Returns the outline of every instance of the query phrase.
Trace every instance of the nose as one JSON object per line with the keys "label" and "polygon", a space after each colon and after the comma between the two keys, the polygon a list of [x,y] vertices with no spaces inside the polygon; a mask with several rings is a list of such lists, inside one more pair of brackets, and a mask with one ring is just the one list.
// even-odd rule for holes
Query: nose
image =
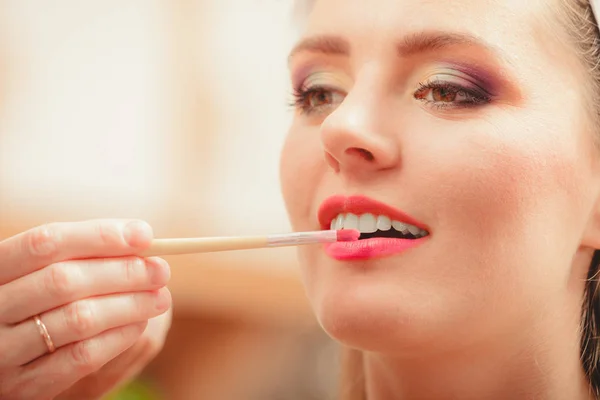
{"label": "nose", "polygon": [[384,110],[373,102],[360,101],[356,98],[352,99],[350,94],[323,122],[321,129],[321,138],[325,153],[325,158],[329,166],[337,173],[363,176],[377,171],[388,170],[398,166],[400,162],[400,147],[396,136],[393,131],[387,131],[386,126],[389,122]]}

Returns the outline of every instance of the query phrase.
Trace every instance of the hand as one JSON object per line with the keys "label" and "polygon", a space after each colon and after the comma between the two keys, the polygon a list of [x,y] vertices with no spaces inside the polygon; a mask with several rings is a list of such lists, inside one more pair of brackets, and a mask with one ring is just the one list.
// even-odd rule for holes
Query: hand
{"label": "hand", "polygon": [[130,348],[107,364],[98,371],[87,376],[56,398],[58,400],[93,400],[100,399],[107,393],[125,384],[140,373],[145,366],[155,357],[162,348],[171,324],[172,311],[151,319],[141,338]]}
{"label": "hand", "polygon": [[[157,349],[144,350],[149,339],[141,339],[149,320],[170,310],[171,304],[170,294],[165,286],[170,276],[169,265],[159,258],[142,259],[133,255],[148,247],[152,238],[151,228],[146,223],[109,220],[56,224],[37,228],[0,242],[0,398],[10,400],[53,399],[87,376],[89,381],[107,379],[105,386],[99,382],[96,387],[110,389],[132,371],[140,369],[145,356],[148,360]],[[40,316],[57,350],[51,354],[33,319],[36,314]],[[149,329],[146,338],[154,336]]]}

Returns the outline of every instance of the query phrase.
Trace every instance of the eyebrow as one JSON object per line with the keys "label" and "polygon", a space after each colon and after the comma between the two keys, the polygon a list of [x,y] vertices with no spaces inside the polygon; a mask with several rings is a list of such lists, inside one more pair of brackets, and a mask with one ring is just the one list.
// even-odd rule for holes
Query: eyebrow
{"label": "eyebrow", "polygon": [[290,60],[298,54],[304,52],[320,53],[328,55],[333,55],[350,56],[351,48],[349,42],[345,39],[339,36],[325,35],[315,36],[304,39],[294,46],[294,47],[290,53],[288,59]]}
{"label": "eyebrow", "polygon": [[[480,39],[472,35],[464,33],[434,32],[428,32],[424,31],[411,34],[405,36],[396,43],[396,49],[399,56],[404,57],[408,57],[417,54],[431,52],[454,46],[477,46],[497,53],[501,51]],[[306,38],[298,43],[292,50],[288,58],[291,61],[293,57],[300,53],[305,52],[319,53],[327,55],[349,56],[351,53],[351,47],[349,42],[341,36],[327,35],[320,35]]]}

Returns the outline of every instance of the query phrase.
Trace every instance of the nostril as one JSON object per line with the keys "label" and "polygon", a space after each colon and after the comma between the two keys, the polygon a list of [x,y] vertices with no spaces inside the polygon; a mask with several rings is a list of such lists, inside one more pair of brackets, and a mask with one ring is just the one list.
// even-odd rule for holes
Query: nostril
{"label": "nostril", "polygon": [[355,154],[361,157],[367,161],[373,161],[374,159],[374,155],[369,151],[365,149],[361,148],[350,148],[346,150],[347,154],[351,155]]}

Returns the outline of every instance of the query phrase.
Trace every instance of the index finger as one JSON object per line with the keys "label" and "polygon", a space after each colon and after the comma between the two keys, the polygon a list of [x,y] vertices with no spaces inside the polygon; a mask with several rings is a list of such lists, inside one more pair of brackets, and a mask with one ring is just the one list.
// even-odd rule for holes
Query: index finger
{"label": "index finger", "polygon": [[54,263],[67,260],[103,257],[118,257],[136,254],[150,245],[153,235],[151,227],[145,222],[137,220],[87,220],[89,221],[66,223],[55,223],[37,227],[0,242],[0,284],[6,283]]}

